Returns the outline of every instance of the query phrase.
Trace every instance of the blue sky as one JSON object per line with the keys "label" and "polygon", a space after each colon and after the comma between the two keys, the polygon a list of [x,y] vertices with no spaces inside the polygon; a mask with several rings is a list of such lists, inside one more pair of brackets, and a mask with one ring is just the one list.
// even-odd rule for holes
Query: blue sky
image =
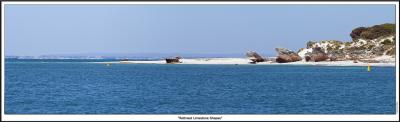
{"label": "blue sky", "polygon": [[195,53],[210,54],[214,53],[223,54],[243,54],[248,50],[253,50],[265,55],[276,55],[274,47],[285,47],[296,51],[300,48],[305,47],[307,41],[332,40],[351,41],[349,34],[353,28],[364,26],[369,26],[386,23],[395,23],[395,5],[390,5],[5,5],[5,55],[23,55],[36,56],[50,54],[72,54],[95,53]]}

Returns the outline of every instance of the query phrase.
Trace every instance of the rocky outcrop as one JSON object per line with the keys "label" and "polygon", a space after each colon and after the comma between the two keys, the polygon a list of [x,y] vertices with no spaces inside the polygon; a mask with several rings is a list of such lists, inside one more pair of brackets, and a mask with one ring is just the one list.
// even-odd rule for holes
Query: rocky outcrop
{"label": "rocky outcrop", "polygon": [[328,54],[325,53],[322,49],[323,48],[318,47],[314,47],[313,49],[312,47],[312,52],[310,53],[306,53],[305,56],[306,61],[315,61],[313,62],[323,61],[327,60],[329,57],[328,58]]}
{"label": "rocky outcrop", "polygon": [[346,60],[346,55],[345,55],[342,53],[338,51],[334,52],[331,52],[327,54],[329,59],[329,61],[341,61]]}
{"label": "rocky outcrop", "polygon": [[278,55],[276,59],[276,62],[280,63],[293,62],[302,60],[302,58],[295,52],[291,50],[284,48],[276,48],[276,50],[278,53]]}
{"label": "rocky outcrop", "polygon": [[262,57],[262,56],[257,53],[253,51],[248,51],[246,54],[247,58],[248,58],[253,62],[249,62],[253,64],[254,64],[258,62],[262,62],[266,61],[266,59]]}
{"label": "rocky outcrop", "polygon": [[[306,48],[303,48],[298,51],[299,55],[308,61],[318,60],[322,61],[323,60],[337,61],[344,60],[354,60],[365,61],[376,58],[384,56],[385,57],[395,57],[396,49],[395,44],[396,40],[395,33],[395,24],[383,24],[381,25],[377,25],[370,27],[360,27],[353,30],[350,34],[353,40],[352,41],[344,42],[336,40],[313,41],[309,41],[306,45]],[[319,53],[314,52],[314,47],[320,47]],[[311,59],[312,55],[316,58]],[[328,54],[323,56],[323,53]],[[375,61],[368,61],[371,62],[377,62]]]}
{"label": "rocky outcrop", "polygon": [[395,24],[385,23],[386,24],[376,25],[375,25],[371,27],[359,27],[351,31],[350,36],[352,37],[353,41],[358,41],[356,40],[362,39],[369,40],[378,38],[383,36],[387,36],[395,34]]}

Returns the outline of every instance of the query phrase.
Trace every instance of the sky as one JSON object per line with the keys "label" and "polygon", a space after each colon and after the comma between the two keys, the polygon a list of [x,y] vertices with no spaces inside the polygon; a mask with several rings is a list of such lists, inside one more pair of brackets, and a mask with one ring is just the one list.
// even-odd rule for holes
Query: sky
{"label": "sky", "polygon": [[395,5],[303,5],[204,5],[134,5],[5,5],[5,55],[32,56],[55,54],[121,53],[177,53],[216,54],[243,54],[249,50],[256,51],[264,55],[276,55],[275,47],[284,47],[296,51],[305,46],[308,41],[332,40],[351,41],[350,32],[355,28],[363,26],[371,26],[386,23],[395,23]]}

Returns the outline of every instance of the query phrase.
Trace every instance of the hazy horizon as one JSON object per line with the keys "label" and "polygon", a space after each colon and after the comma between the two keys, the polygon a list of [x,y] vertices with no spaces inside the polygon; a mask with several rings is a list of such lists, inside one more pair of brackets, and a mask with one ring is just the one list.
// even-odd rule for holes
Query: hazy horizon
{"label": "hazy horizon", "polygon": [[243,55],[250,50],[255,51],[266,56],[276,55],[275,47],[284,47],[295,51],[306,46],[306,41],[332,40],[351,41],[350,32],[355,28],[362,26],[366,27],[386,23],[395,23],[395,5],[389,5],[196,5],[191,5],[5,5],[5,56],[27,56],[83,54],[129,54],[152,53],[177,54],[200,54]]}
{"label": "hazy horizon", "polygon": [[[241,58],[245,57],[245,51],[243,54],[233,53],[182,53],[88,53],[68,54],[49,54],[36,56],[22,55],[6,55],[5,58],[21,57],[42,58],[61,58],[72,57],[79,58],[92,57],[97,57],[99,56],[103,58],[136,58],[140,59],[145,58],[169,58],[179,56],[185,58],[196,58],[205,57],[214,58],[218,57],[223,58],[229,58],[227,57],[234,58]],[[271,54],[264,54],[260,53],[260,55],[267,57],[272,57],[275,55]]]}

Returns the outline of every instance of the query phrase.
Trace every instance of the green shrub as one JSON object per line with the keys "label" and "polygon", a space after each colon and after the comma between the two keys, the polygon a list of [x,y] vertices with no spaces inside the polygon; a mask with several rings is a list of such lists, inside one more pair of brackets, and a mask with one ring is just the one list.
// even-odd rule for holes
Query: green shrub
{"label": "green shrub", "polygon": [[354,41],[355,40],[359,38],[370,39],[375,39],[382,36],[386,36],[391,34],[395,34],[396,30],[395,28],[395,24],[386,23],[386,24],[377,25],[370,27],[360,27],[353,30],[350,34],[350,35]]}
{"label": "green shrub", "polygon": [[337,44],[339,45],[334,45],[335,48],[333,49],[338,50],[339,49],[341,45]]}
{"label": "green shrub", "polygon": [[396,27],[395,24],[386,23],[382,25],[384,29],[388,30],[393,33],[397,32],[396,31]]}
{"label": "green shrub", "polygon": [[369,45],[368,48],[368,50],[373,50],[371,49],[375,46],[373,45]]}
{"label": "green shrub", "polygon": [[332,49],[332,46],[327,46],[327,51],[332,51],[333,47]]}
{"label": "green shrub", "polygon": [[365,50],[367,48],[363,46],[361,46],[356,49],[361,50]]}
{"label": "green shrub", "polygon": [[346,46],[350,46],[351,42],[345,42],[345,46],[348,47]]}
{"label": "green shrub", "polygon": [[389,39],[385,39],[382,43],[381,41],[381,44],[386,45],[393,45],[391,41]]}

